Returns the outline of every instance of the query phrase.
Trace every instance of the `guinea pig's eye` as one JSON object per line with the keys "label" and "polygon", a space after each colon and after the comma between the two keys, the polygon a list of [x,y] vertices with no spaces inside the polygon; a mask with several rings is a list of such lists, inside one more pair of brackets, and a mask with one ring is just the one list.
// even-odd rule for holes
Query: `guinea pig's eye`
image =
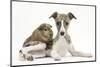
{"label": "guinea pig's eye", "polygon": [[47,29],[43,29],[46,31],[47,31]]}
{"label": "guinea pig's eye", "polygon": [[66,26],[67,25],[70,23],[66,22]]}
{"label": "guinea pig's eye", "polygon": [[61,22],[58,22],[55,24],[60,25]]}

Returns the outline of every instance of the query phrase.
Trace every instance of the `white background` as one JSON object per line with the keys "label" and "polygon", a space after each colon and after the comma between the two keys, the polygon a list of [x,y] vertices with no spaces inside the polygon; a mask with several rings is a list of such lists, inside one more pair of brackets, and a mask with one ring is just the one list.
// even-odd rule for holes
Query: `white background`
{"label": "white background", "polygon": [[49,19],[49,17],[52,13],[56,11],[67,14],[68,12],[72,12],[77,18],[77,20],[74,20],[74,18],[71,22],[68,32],[71,37],[73,43],[76,49],[76,50],[81,51],[86,53],[90,53],[94,56],[91,58],[79,58],[81,57],[77,58],[67,57],[66,60],[59,61],[62,62],[68,62],[73,61],[71,62],[80,61],[95,60],[95,30],[95,7],[83,6],[67,5],[50,4],[36,3],[19,2],[13,2],[12,5],[12,38],[13,36],[12,41],[12,57],[13,61],[12,63],[13,65],[34,64],[45,63],[45,60],[47,64],[48,63],[53,63],[50,59],[44,60],[43,58],[42,60],[38,59],[38,61],[36,60],[38,62],[35,62],[35,59],[33,62],[27,63],[22,61],[22,62],[18,60],[18,53],[22,46],[25,39],[32,34],[33,30],[37,28],[40,24],[44,23],[48,23],[52,25],[53,26],[54,38],[56,34],[57,29],[56,31],[56,28],[55,21],[53,19]]}
{"label": "white background", "polygon": [[[1,31],[0,41],[1,39],[1,48],[0,46],[1,52],[0,51],[1,54],[0,59],[1,61],[0,66],[5,67],[7,67],[9,64],[9,56],[10,58],[9,54],[10,50],[9,52],[10,45],[9,47],[10,43],[9,45],[10,41],[9,43],[10,35],[9,37],[10,33],[10,30],[9,32],[10,29],[9,30],[10,27],[10,22],[8,21],[10,21],[9,17],[10,19],[10,15],[9,12],[10,14],[9,8],[9,4],[10,6],[9,1],[4,1],[2,0],[0,3],[0,7],[1,9],[0,14],[1,20],[0,18],[1,24],[0,28],[1,27],[0,29]],[[99,47],[100,41],[99,43],[99,37],[98,40],[97,43],[98,43],[97,47],[98,45],[97,49],[98,47],[97,52],[98,50],[97,57],[97,62],[85,63],[79,63],[75,64],[77,63],[73,64],[65,64],[61,65],[63,64],[59,65],[53,65],[54,66],[59,66],[59,67],[63,66],[64,67],[69,66],[73,67],[74,66],[84,66],[82,67],[87,66],[92,66],[90,67],[98,66],[100,64],[100,60],[98,59],[100,59],[99,55],[100,57],[100,51],[99,53],[100,50],[99,49],[100,45]],[[98,9],[97,13],[98,12],[97,18],[98,16],[97,22],[100,22],[99,17],[100,17],[99,14],[100,16],[99,12],[100,12],[99,8],[99,4],[98,0],[93,1],[95,0],[88,0],[90,1],[84,0],[78,0],[74,1],[72,0],[68,1],[60,0],[48,0],[46,1],[60,2],[72,3],[76,3],[79,4],[77,3],[82,4],[93,4],[97,5]],[[47,67],[45,66],[50,67],[52,66],[52,65],[46,65],[42,67]],[[97,26],[99,30],[99,24],[99,23],[97,23]],[[99,35],[100,33],[98,29],[98,33]],[[99,36],[98,34],[98,38]]]}

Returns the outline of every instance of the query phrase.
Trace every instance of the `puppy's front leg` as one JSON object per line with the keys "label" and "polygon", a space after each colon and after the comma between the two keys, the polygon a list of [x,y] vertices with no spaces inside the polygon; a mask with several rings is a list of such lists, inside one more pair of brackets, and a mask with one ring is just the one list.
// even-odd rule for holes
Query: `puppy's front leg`
{"label": "puppy's front leg", "polygon": [[68,49],[68,50],[71,54],[72,56],[83,57],[92,57],[92,55],[91,54],[78,51],[75,50],[72,44],[69,44]]}

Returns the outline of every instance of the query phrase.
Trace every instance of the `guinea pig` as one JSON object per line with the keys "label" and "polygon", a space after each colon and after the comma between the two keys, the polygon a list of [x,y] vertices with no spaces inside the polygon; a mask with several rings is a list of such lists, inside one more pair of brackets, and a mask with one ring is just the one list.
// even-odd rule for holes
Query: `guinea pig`
{"label": "guinea pig", "polygon": [[[50,47],[51,44],[52,46],[53,36],[53,32],[51,28],[53,27],[49,24],[45,23],[41,24],[35,31],[33,31],[32,35],[27,38],[24,43],[23,46],[24,47],[29,46],[34,44],[26,44],[29,42],[34,41],[39,41],[47,44],[48,45],[46,49]],[[37,43],[38,43],[39,42],[37,42]]]}

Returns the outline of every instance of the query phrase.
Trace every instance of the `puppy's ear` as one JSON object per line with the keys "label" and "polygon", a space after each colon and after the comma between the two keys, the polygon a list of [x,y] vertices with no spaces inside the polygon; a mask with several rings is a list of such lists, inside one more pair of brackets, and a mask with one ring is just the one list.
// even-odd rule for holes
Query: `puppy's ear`
{"label": "puppy's ear", "polygon": [[52,28],[52,25],[50,25],[50,28]]}
{"label": "puppy's ear", "polygon": [[68,14],[70,20],[74,19],[72,18],[77,19],[70,11]]}
{"label": "puppy's ear", "polygon": [[52,18],[53,16],[54,20],[57,16],[58,14],[59,13],[55,12],[48,18]]}

